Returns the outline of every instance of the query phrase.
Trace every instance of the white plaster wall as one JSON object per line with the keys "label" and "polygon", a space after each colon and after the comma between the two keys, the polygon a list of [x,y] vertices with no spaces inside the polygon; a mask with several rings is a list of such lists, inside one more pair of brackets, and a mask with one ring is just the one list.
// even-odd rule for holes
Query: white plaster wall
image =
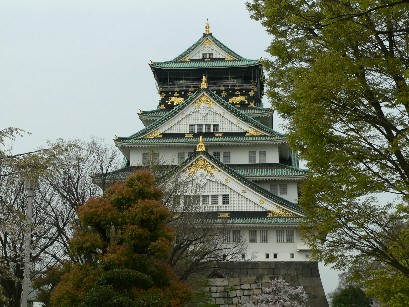
{"label": "white plaster wall", "polygon": [[294,203],[298,203],[298,186],[296,181],[255,181],[255,183],[256,183],[265,189],[269,191],[270,191],[270,186],[272,183],[277,184],[283,183],[287,184],[287,195],[281,195],[279,189],[278,190],[278,196],[279,196],[289,201]]}

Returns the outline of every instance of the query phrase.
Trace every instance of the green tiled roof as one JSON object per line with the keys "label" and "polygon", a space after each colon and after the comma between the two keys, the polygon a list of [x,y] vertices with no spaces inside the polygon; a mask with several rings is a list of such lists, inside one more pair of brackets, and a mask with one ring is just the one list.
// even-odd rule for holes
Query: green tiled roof
{"label": "green tiled roof", "polygon": [[[207,89],[203,90],[198,90],[184,102],[175,108],[168,112],[163,116],[148,126],[136,133],[128,137],[118,137],[115,141],[116,143],[121,142],[132,143],[132,139],[140,138],[154,131],[160,126],[182,111],[191,103],[203,92],[204,92],[225,109],[232,114],[237,117],[258,129],[275,138],[276,139],[284,138],[285,136],[262,124],[240,110],[230,104],[213,92]],[[159,138],[155,138],[155,142],[161,139]],[[149,144],[152,141],[148,141]]]}
{"label": "green tiled roof", "polygon": [[198,155],[203,155],[214,164],[227,173],[239,181],[252,190],[260,194],[274,202],[282,206],[287,209],[297,213],[303,215],[302,209],[296,204],[291,202],[268,191],[257,184],[241,175],[227,165],[216,159],[205,151],[203,152],[196,152],[190,157],[180,166],[176,167],[173,171],[175,174],[179,169],[188,165],[195,160]]}
{"label": "green tiled roof", "polygon": [[225,224],[279,224],[298,224],[302,221],[303,217],[273,217],[269,218],[265,217],[267,218],[231,218],[207,219],[206,222],[210,224],[220,224],[218,223]]}
{"label": "green tiled roof", "polygon": [[[240,111],[246,114],[261,114],[266,116],[271,114],[272,112],[273,111],[269,108],[256,107],[253,107],[249,108],[241,108]],[[171,110],[155,109],[155,110],[143,111],[140,112],[139,115],[148,117],[151,116],[156,117],[160,117],[164,115]]]}
{"label": "green tiled roof", "polygon": [[150,63],[150,66],[156,68],[170,68],[174,69],[195,68],[212,68],[235,67],[246,67],[251,66],[260,65],[260,60],[216,60],[214,61],[192,61],[176,62],[172,61],[162,62],[156,62]]}
{"label": "green tiled roof", "polygon": [[291,177],[295,176],[304,177],[307,173],[307,171],[302,169],[292,167],[278,163],[274,164],[264,165],[263,164],[249,165],[228,165],[238,173],[243,176],[247,178],[252,177],[287,177],[287,176]]}

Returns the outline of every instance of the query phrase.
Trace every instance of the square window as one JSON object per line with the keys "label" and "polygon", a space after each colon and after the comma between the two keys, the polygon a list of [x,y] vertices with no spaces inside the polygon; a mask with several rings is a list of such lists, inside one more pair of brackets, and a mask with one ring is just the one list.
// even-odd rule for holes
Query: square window
{"label": "square window", "polygon": [[178,164],[182,164],[185,160],[185,153],[183,152],[179,152],[178,155]]}
{"label": "square window", "polygon": [[228,194],[224,194],[223,196],[222,194],[222,205],[229,205],[229,196]]}
{"label": "square window", "polygon": [[219,132],[219,124],[213,124],[213,132]]}
{"label": "square window", "polygon": [[279,187],[280,195],[287,195],[287,184],[279,184]]}
{"label": "square window", "polygon": [[293,259],[294,257],[294,253],[290,253],[290,258]]}
{"label": "square window", "polygon": [[256,163],[256,151],[249,151],[249,163]]}
{"label": "square window", "polygon": [[232,233],[233,239],[233,243],[240,243],[241,241],[241,235],[240,230],[233,230]]}
{"label": "square window", "polygon": [[270,190],[272,194],[277,195],[278,195],[278,185],[274,183],[272,184],[270,184]]}
{"label": "square window", "polygon": [[211,132],[211,125],[209,124],[205,124],[205,132]]}
{"label": "square window", "polygon": [[263,243],[268,243],[267,230],[260,230],[260,242]]}
{"label": "square window", "polygon": [[266,253],[265,256],[266,259],[269,259],[269,253]]}
{"label": "square window", "polygon": [[245,254],[241,254],[242,261],[243,260],[245,260]]}
{"label": "square window", "polygon": [[201,124],[197,124],[199,125],[195,125],[197,126],[196,129],[197,133],[202,133],[203,131],[203,125]]}
{"label": "square window", "polygon": [[220,160],[220,152],[213,152],[213,157],[217,159],[218,160]]}
{"label": "square window", "polygon": [[218,195],[211,195],[211,205],[218,205]]}
{"label": "square window", "polygon": [[195,125],[191,124],[189,126],[189,133],[195,133]]}
{"label": "square window", "polygon": [[266,151],[259,151],[259,163],[266,163]]}
{"label": "square window", "polygon": [[249,243],[257,243],[257,230],[249,230]]}
{"label": "square window", "polygon": [[277,259],[278,258],[278,254],[276,253],[274,253],[273,256],[274,259]]}
{"label": "square window", "polygon": [[223,163],[230,163],[230,152],[223,152]]}
{"label": "square window", "polygon": [[202,195],[202,205],[207,206],[209,205],[209,195]]}

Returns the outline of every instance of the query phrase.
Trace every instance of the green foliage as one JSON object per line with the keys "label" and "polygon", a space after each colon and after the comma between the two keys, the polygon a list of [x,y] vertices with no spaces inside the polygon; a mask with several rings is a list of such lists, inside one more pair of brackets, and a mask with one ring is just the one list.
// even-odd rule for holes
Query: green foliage
{"label": "green foliage", "polygon": [[116,183],[101,197],[91,199],[79,208],[78,213],[80,224],[71,241],[71,252],[81,260],[82,264],[74,264],[69,271],[63,275],[60,282],[52,293],[51,298],[52,306],[179,306],[190,300],[192,294],[190,289],[178,281],[172,269],[165,262],[171,251],[174,230],[166,223],[172,214],[161,204],[162,192],[156,187],[153,176],[147,172],[136,172],[123,183]]}
{"label": "green foliage", "polygon": [[[288,121],[289,141],[307,162],[310,173],[301,189],[300,203],[306,214],[302,230],[317,259],[344,269],[350,266],[367,268],[370,263],[382,264],[409,277],[409,266],[407,260],[409,249],[407,237],[409,188],[409,90],[407,74],[409,66],[408,45],[409,3],[405,1],[350,0],[342,1],[315,1],[293,0],[272,1],[253,0],[248,6],[253,18],[260,21],[273,38],[267,51],[273,56],[271,60],[264,60],[267,73],[268,95],[276,109]],[[387,206],[379,201],[379,193],[389,193]]]}
{"label": "green foliage", "polygon": [[348,307],[352,306],[359,307],[371,307],[372,305],[371,299],[369,299],[361,289],[357,287],[353,286],[349,286],[338,291],[333,297],[332,304],[333,307]]}

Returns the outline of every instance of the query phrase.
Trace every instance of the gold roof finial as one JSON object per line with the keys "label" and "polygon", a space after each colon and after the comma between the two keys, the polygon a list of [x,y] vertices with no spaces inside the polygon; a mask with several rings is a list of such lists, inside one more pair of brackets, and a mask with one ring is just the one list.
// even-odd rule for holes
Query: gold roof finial
{"label": "gold roof finial", "polygon": [[196,150],[197,152],[201,152],[206,151],[205,145],[204,145],[203,141],[202,136],[200,136],[199,140],[199,144],[198,142]]}
{"label": "gold roof finial", "polygon": [[210,30],[210,26],[208,20],[208,18],[205,25],[205,34],[207,35],[211,33]]}
{"label": "gold roof finial", "polygon": [[207,84],[207,80],[205,76],[205,75],[203,75],[201,85],[201,89],[205,89],[209,86]]}

